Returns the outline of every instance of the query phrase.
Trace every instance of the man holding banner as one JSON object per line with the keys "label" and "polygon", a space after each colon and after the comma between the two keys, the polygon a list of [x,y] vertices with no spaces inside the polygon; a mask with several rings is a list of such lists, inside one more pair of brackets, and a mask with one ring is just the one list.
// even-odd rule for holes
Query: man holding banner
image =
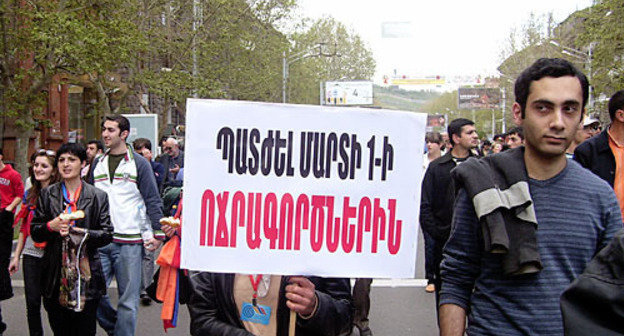
{"label": "man holding banner", "polygon": [[344,278],[326,278],[293,276],[232,274],[203,272],[191,275],[192,296],[188,306],[191,317],[191,335],[288,335],[290,311],[297,313],[296,335],[338,335],[349,330],[351,325],[351,300],[349,280]]}
{"label": "man holding banner", "polygon": [[186,269],[204,271],[189,276],[193,292],[189,306],[193,335],[287,335],[296,331],[298,335],[337,335],[350,331],[352,314],[349,278],[411,278],[415,275],[418,209],[412,205],[419,200],[423,155],[413,155],[424,148],[426,115],[420,113],[214,100],[189,99],[187,103],[187,121],[181,266]]}

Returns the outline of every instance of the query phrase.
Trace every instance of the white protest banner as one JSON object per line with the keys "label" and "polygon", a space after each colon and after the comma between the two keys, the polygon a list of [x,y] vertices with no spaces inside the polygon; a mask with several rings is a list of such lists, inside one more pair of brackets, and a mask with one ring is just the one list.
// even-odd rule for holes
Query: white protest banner
{"label": "white protest banner", "polygon": [[426,114],[369,109],[258,103],[234,101],[188,99],[187,106],[181,264],[184,269],[255,274],[308,275],[347,277],[377,277],[410,278],[414,276]]}

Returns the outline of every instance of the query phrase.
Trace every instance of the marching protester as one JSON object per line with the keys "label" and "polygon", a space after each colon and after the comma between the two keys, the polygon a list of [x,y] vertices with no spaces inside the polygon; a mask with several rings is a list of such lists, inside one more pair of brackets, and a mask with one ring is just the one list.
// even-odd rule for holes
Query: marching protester
{"label": "marching protester", "polygon": [[143,247],[153,252],[161,245],[164,235],[160,230],[159,220],[162,216],[162,205],[153,171],[146,159],[132,151],[131,147],[126,144],[130,129],[130,124],[127,118],[120,115],[106,116],[102,124],[102,137],[107,149],[101,158],[95,162],[91,179],[95,187],[106,192],[111,205],[110,210],[111,221],[114,229],[113,242],[99,251],[107,286],[115,276],[119,295],[118,310],[113,308],[107,295],[103,297],[98,308],[98,323],[110,335],[135,335],[142,276]]}
{"label": "marching protester", "polygon": [[31,234],[34,241],[40,243],[46,243],[41,266],[42,279],[41,283],[44,306],[47,312],[49,323],[55,335],[96,335],[96,312],[101,296],[107,292],[97,248],[110,244],[112,237],[112,230],[109,214],[109,206],[106,194],[81,180],[81,170],[86,164],[87,156],[83,145],[74,143],[66,143],[61,146],[57,152],[56,164],[62,181],[41,190],[32,222]]}
{"label": "marching protester", "polygon": [[[21,203],[24,192],[24,186],[20,174],[12,168],[12,166],[3,162],[3,152],[0,148],[0,301],[7,300],[13,296],[12,287],[9,270],[9,265],[11,256],[13,236],[14,210]],[[0,312],[0,335],[6,330],[7,326],[3,321]]]}
{"label": "marching protester", "polygon": [[566,158],[573,159],[575,149],[582,143],[593,136],[596,128],[600,125],[598,120],[589,116],[588,117],[584,118],[583,125],[576,131],[573,139],[566,151]]}
{"label": "marching protester", "polygon": [[469,160],[452,172],[459,189],[453,216],[453,229],[444,250],[444,260],[441,267],[440,321],[441,335],[495,335],[563,335],[563,326],[559,303],[560,294],[582,271],[595,254],[608,243],[622,225],[618,203],[612,189],[603,181],[573,161],[566,159],[565,152],[582,120],[588,96],[588,79],[567,60],[542,58],[524,70],[515,82],[515,102],[512,108],[515,122],[524,129],[525,145],[481,160]]}
{"label": "marching protester", "polygon": [[165,170],[162,164],[153,160],[152,145],[150,140],[146,138],[138,138],[133,141],[133,147],[136,152],[148,160],[153,170],[157,185],[159,189],[161,188],[165,174]]}
{"label": "marching protester", "polygon": [[43,335],[41,316],[42,288],[41,281],[43,277],[42,268],[42,259],[44,252],[45,244],[36,244],[30,235],[31,229],[31,224],[38,198],[42,190],[55,183],[59,180],[59,175],[55,160],[57,154],[53,151],[43,149],[35,152],[33,168],[31,174],[32,186],[26,191],[21,210],[16,216],[16,222],[22,220],[16,248],[8,269],[13,276],[18,270],[20,257],[23,253],[22,268],[28,325],[30,336]]}
{"label": "marching protester", "polygon": [[424,154],[423,161],[423,169],[426,170],[430,163],[436,159],[442,156],[442,152],[443,140],[439,132],[428,132],[425,136],[425,142],[427,149],[427,153]]}
{"label": "marching protester", "polygon": [[[434,247],[435,243],[432,237],[428,233],[422,230],[423,234],[423,238],[425,246],[425,276],[427,280],[427,285],[424,290],[429,293],[433,293],[435,290],[435,268]],[[441,135],[437,132],[430,132],[425,135],[425,141],[428,150],[423,159],[423,173],[427,169],[430,163],[441,156],[441,149],[443,142]]]}
{"label": "marching protester", "polygon": [[[339,335],[351,329],[351,299],[349,278],[327,278],[254,274],[255,275],[201,272],[190,274],[190,281],[192,289],[191,299],[188,306],[191,317],[191,335],[221,335],[225,336],[244,335],[288,335],[290,311],[296,312],[296,336],[319,335]],[[265,313],[258,314],[257,310]]]}
{"label": "marching protester", "polygon": [[[148,138],[138,138],[133,141],[133,147],[135,151],[148,160],[152,168],[158,189],[160,190],[164,175],[164,168],[159,162],[152,161],[151,142]],[[142,278],[140,300],[141,298],[141,304],[148,305],[152,302],[145,289],[151,284],[154,271],[154,252],[144,248],[144,256],[142,262]]]}
{"label": "marching protester", "polygon": [[494,142],[494,143],[492,146],[491,154],[495,154],[504,151],[504,145],[499,142]]}
{"label": "marching protester", "polygon": [[485,139],[482,143],[481,145],[480,152],[481,156],[486,156],[490,154],[491,154],[492,144],[489,140]]}
{"label": "marching protester", "polygon": [[453,148],[442,156],[431,163],[426,171],[422,185],[422,192],[420,210],[420,223],[422,230],[432,237],[434,242],[433,262],[435,282],[434,282],[436,297],[436,308],[439,299],[440,281],[439,267],[442,259],[442,250],[450,233],[452,212],[454,200],[450,175],[450,171],[473,155],[471,150],[478,146],[478,136],[473,121],[461,117],[450,122],[448,129],[449,138]]}
{"label": "marching protester", "polygon": [[160,158],[160,163],[164,166],[165,172],[165,176],[163,180],[163,188],[164,188],[170,185],[173,186],[180,186],[179,183],[176,183],[176,177],[180,169],[184,167],[184,151],[181,150],[178,141],[174,138],[168,138],[163,144],[163,150],[165,153]]}
{"label": "marching protester", "polygon": [[104,148],[102,141],[98,140],[92,140],[87,143],[86,147],[87,159],[87,165],[82,169],[81,176],[83,178],[87,177],[90,171],[92,164],[95,159],[103,154]]}
{"label": "marching protester", "polygon": [[508,133],[507,131],[505,143],[506,144],[508,148],[513,149],[511,148],[516,148],[523,145],[524,143],[524,133],[522,127],[513,127]]}
{"label": "marching protester", "polygon": [[574,152],[574,159],[584,167],[588,169],[611,185],[614,189],[623,213],[624,213],[624,175],[622,169],[624,169],[624,89],[615,93],[610,99],[608,107],[611,124],[604,131],[579,145]]}

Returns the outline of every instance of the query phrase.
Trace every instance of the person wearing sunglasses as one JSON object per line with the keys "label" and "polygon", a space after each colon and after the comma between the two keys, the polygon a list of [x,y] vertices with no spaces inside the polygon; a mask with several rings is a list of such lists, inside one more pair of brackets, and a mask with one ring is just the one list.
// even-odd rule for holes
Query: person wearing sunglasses
{"label": "person wearing sunglasses", "polygon": [[33,166],[30,175],[32,185],[25,193],[24,199],[21,210],[16,216],[16,223],[21,221],[19,236],[14,255],[10,262],[9,271],[13,276],[19,269],[19,260],[22,255],[24,287],[29,334],[32,336],[43,335],[41,316],[42,288],[41,284],[43,277],[43,259],[45,244],[34,243],[30,234],[32,221],[38,198],[42,190],[55,183],[59,180],[59,174],[55,164],[56,155],[54,151],[48,150],[39,150],[34,153]]}

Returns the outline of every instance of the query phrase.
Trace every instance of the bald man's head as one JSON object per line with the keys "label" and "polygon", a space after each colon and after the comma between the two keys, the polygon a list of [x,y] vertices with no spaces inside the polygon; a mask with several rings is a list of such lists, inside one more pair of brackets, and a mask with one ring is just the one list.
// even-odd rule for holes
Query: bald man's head
{"label": "bald man's head", "polygon": [[177,157],[179,154],[179,145],[177,140],[173,138],[168,138],[164,143],[163,151],[167,153],[169,155],[173,157]]}

